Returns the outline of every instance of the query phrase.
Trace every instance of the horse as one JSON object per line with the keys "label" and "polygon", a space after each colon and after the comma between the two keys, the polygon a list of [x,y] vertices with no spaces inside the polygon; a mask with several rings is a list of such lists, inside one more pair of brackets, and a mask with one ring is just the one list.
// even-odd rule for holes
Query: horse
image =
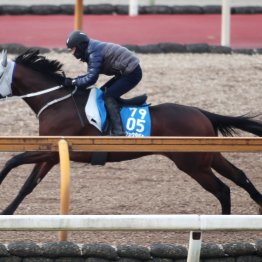
{"label": "horse", "polygon": [[[62,69],[63,65],[58,60],[50,60],[40,54],[39,50],[28,49],[13,60],[7,59],[7,52],[3,50],[0,65],[0,91],[1,97],[7,97],[17,96],[24,100],[38,117],[39,121],[39,136],[101,136],[101,132],[93,125],[88,122],[84,110],[90,91],[89,89],[67,89],[62,86],[65,76]],[[214,113],[195,107],[172,103],[164,103],[157,105],[149,105],[151,120],[151,136],[194,136],[217,137],[220,133],[224,136],[233,136],[240,130],[262,137],[262,123],[254,116],[247,115],[235,116],[227,116]],[[172,160],[180,170],[191,177],[207,191],[217,198],[221,206],[221,214],[231,214],[231,203],[230,188],[215,175],[215,171],[233,182],[238,186],[244,189],[258,206],[261,213],[262,207],[262,196],[242,170],[236,167],[219,152],[169,152],[165,153],[158,153]],[[0,185],[12,169],[24,164],[35,164],[31,173],[14,199],[0,214],[4,215],[13,215],[19,205],[35,188],[54,166],[59,163],[59,156],[57,152],[22,152],[8,160],[0,173]],[[148,152],[110,152],[108,156],[107,162],[116,162],[140,158],[142,156],[155,154]],[[70,152],[70,160],[75,162],[90,163],[92,159],[92,152]]]}

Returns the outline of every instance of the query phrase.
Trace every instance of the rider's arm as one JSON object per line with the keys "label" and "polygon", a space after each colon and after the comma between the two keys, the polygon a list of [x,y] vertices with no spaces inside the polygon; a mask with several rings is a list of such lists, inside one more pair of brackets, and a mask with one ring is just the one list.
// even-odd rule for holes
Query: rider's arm
{"label": "rider's arm", "polygon": [[103,56],[101,52],[101,50],[96,50],[90,54],[88,60],[88,71],[86,75],[80,76],[75,79],[74,83],[77,87],[82,88],[86,88],[96,83],[98,79],[101,69],[103,60]]}

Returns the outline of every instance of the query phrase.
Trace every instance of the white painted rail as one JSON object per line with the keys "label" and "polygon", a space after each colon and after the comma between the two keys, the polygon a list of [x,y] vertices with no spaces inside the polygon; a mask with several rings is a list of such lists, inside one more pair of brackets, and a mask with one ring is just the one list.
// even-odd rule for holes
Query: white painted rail
{"label": "white painted rail", "polygon": [[201,235],[203,231],[252,231],[262,231],[262,216],[258,215],[5,215],[0,217],[0,231],[56,231],[62,230],[85,231],[190,231],[190,237],[189,242],[187,262],[199,262],[200,258],[202,235]]}
{"label": "white painted rail", "polygon": [[141,231],[219,231],[223,230],[228,231],[258,231],[262,230],[262,216],[258,215],[5,215],[0,217],[0,231],[7,231],[14,230],[18,231],[39,230],[57,231],[61,230],[88,231],[132,231],[136,230]]}

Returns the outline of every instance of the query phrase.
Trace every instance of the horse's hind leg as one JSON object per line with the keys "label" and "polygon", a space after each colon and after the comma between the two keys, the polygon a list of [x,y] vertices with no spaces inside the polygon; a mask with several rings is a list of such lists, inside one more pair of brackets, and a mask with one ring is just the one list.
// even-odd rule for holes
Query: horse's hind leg
{"label": "horse's hind leg", "polygon": [[28,178],[18,194],[15,198],[1,214],[2,215],[9,215],[13,214],[19,205],[24,199],[27,195],[31,193],[33,190],[41,181],[54,165],[56,163],[50,162],[42,162],[44,163],[40,163],[36,164],[32,172]]}
{"label": "horse's hind leg", "polygon": [[175,163],[180,170],[186,173],[190,176],[196,181],[207,191],[214,195],[219,201],[221,205],[222,210],[222,214],[230,214],[231,210],[231,205],[230,190],[228,186],[223,183],[220,179],[216,177],[211,168],[211,165],[213,154],[199,153],[187,153],[185,154],[181,153],[176,154],[169,154],[168,157],[175,162]]}
{"label": "horse's hind leg", "polygon": [[261,194],[247,177],[244,172],[235,166],[226,159],[219,153],[215,155],[212,165],[212,168],[222,175],[223,176],[229,179],[242,188],[248,192],[250,196],[259,206],[259,211],[261,215],[262,213],[262,196]]}
{"label": "horse's hind leg", "polygon": [[223,183],[220,179],[215,176],[211,169],[212,168],[201,168],[201,169],[194,171],[190,172],[186,172],[194,179],[206,190],[215,196],[219,201],[221,205],[222,210],[222,214],[230,214],[231,212],[231,205],[230,190],[228,186]]}

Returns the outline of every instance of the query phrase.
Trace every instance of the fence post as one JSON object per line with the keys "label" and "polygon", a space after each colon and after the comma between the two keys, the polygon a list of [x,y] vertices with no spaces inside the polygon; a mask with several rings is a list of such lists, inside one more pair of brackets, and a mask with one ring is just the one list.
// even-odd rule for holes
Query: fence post
{"label": "fence post", "polygon": [[138,14],[138,0],[129,0],[129,16],[137,16]]}
{"label": "fence post", "polygon": [[190,231],[190,235],[189,244],[188,253],[187,262],[199,262],[200,260],[201,243],[202,241],[201,236],[201,232],[198,232]]}
{"label": "fence post", "polygon": [[83,0],[76,0],[75,6],[74,23],[74,29],[77,30],[82,30],[83,18]]}
{"label": "fence post", "polygon": [[[60,139],[58,144],[59,148],[60,166],[60,173],[61,171],[60,178],[60,184],[61,182],[60,189],[60,214],[63,215],[67,215],[69,212],[70,192],[70,162],[69,155],[68,144],[65,139]],[[63,241],[67,240],[67,231],[60,231],[59,234],[59,241]]]}
{"label": "fence post", "polygon": [[230,0],[223,0],[222,3],[222,12],[221,35],[221,45],[224,46],[230,46],[230,25],[231,7]]}

